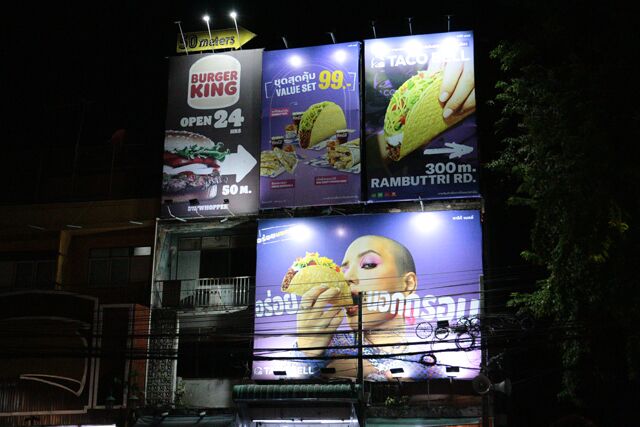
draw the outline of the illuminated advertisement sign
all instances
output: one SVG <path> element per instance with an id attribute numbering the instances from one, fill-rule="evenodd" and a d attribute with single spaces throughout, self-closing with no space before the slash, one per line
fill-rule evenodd
<path id="1" fill-rule="evenodd" d="M 259 202 L 258 148 L 259 140 L 259 102 L 262 50 L 249 50 L 215 54 L 183 56 L 170 59 L 166 126 L 163 158 L 162 217 L 188 217 L 223 216 L 258 212 Z"/>
<path id="2" fill-rule="evenodd" d="M 481 357 L 478 318 L 480 306 L 480 277 L 482 273 L 482 241 L 479 211 L 465 210 L 263 220 L 259 222 L 257 245 L 255 328 L 253 378 L 257 380 L 328 378 L 353 378 L 357 376 L 357 348 L 356 333 L 362 326 L 364 378 L 373 381 L 385 381 L 397 378 L 412 380 L 452 377 L 466 379 L 476 377 Z M 353 295 L 362 295 L 361 316 Z M 447 367 L 458 367 L 457 372 L 447 372 Z"/>
<path id="3" fill-rule="evenodd" d="M 360 201 L 361 188 L 359 59 L 360 43 L 355 42 L 313 47 L 265 52 L 263 62 L 263 94 L 260 178 L 261 190 L 261 208 L 353 203 Z"/>
<path id="4" fill-rule="evenodd" d="M 473 33 L 469 31 L 366 40 L 364 61 L 365 79 L 365 116 L 367 179 L 367 198 L 372 201 L 457 198 L 477 197 L 479 189 L 475 99 Z"/>

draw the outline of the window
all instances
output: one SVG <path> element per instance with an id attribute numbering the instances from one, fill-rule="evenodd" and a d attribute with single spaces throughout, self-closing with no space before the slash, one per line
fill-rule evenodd
<path id="1" fill-rule="evenodd" d="M 150 277 L 151 259 L 150 261 L 151 247 L 145 247 L 96 248 L 91 250 L 90 254 L 89 273 L 89 282 L 90 286 L 103 287 L 114 287 L 125 286 L 130 283 L 147 281 Z"/>
<path id="2" fill-rule="evenodd" d="M 56 272 L 56 260 L 20 260 L 18 261 L 12 260 L 10 261 L 4 261 L 0 262 L 0 288 L 29 288 L 50 289 L 54 287 L 55 276 Z"/>

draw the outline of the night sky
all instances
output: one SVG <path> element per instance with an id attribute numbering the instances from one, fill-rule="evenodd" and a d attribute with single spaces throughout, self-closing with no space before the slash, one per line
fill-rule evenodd
<path id="1" fill-rule="evenodd" d="M 211 17 L 211 29 L 233 27 L 233 22 L 228 15 L 231 10 L 237 11 L 239 25 L 257 34 L 244 48 L 283 49 L 282 36 L 286 36 L 290 47 L 300 47 L 331 43 L 328 31 L 333 31 L 338 42 L 373 38 L 370 21 L 375 19 L 378 38 L 409 34 L 407 17 L 412 16 L 414 34 L 447 31 L 447 14 L 453 14 L 451 30 L 474 29 L 481 12 L 473 1 L 452 2 L 445 6 L 426 1 L 421 8 L 411 10 L 392 8 L 388 2 L 369 2 L 365 9 L 354 2 L 300 2 L 288 1 L 258 2 L 237 1 L 141 2 L 113 2 L 79 2 L 33 7 L 25 5 L 23 10 L 9 17 L 3 42 L 3 77 L 5 111 L 11 111 L 8 127 L 32 131 L 38 122 L 32 115 L 83 101 L 104 105 L 101 122 L 91 124 L 99 129 L 98 135 L 108 138 L 115 129 L 139 127 L 157 135 L 161 131 L 166 99 L 167 57 L 176 55 L 175 47 L 178 28 L 174 21 L 182 21 L 183 31 L 207 31 L 202 16 L 207 12 Z"/>

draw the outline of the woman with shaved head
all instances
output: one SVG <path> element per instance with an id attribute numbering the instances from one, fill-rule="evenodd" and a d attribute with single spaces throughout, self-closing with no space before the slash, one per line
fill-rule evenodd
<path id="1" fill-rule="evenodd" d="M 421 355 L 404 355 L 412 351 L 406 336 L 406 327 L 414 321 L 412 308 L 405 304 L 407 297 L 416 292 L 418 281 L 413 257 L 406 247 L 393 239 L 377 235 L 365 235 L 354 240 L 347 249 L 341 264 L 341 269 L 354 296 L 359 294 L 363 296 L 362 328 L 363 332 L 364 377 L 371 380 L 386 380 L 391 378 L 390 368 L 403 368 L 404 373 L 420 371 L 420 376 L 433 377 L 440 371 L 437 367 L 426 367 L 418 363 Z M 358 330 L 358 305 L 341 306 L 333 304 L 340 293 L 339 289 L 320 285 L 311 289 L 303 296 L 297 320 L 299 336 L 298 347 L 308 357 L 357 356 L 357 348 L 353 333 L 335 333 L 345 316 L 353 332 Z M 318 360 L 315 364 L 335 368 L 336 372 L 331 376 L 356 377 L 357 362 L 355 358 L 338 358 L 334 360 Z M 379 299 L 382 295 L 386 295 L 383 309 Z"/>

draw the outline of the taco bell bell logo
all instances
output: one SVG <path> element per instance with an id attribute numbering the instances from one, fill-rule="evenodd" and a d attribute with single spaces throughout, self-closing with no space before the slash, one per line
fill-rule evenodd
<path id="1" fill-rule="evenodd" d="M 187 102 L 189 106 L 195 109 L 212 109 L 228 107 L 239 101 L 241 66 L 239 61 L 232 56 L 218 54 L 207 56 L 197 61 L 190 67 L 187 98 Z"/>

